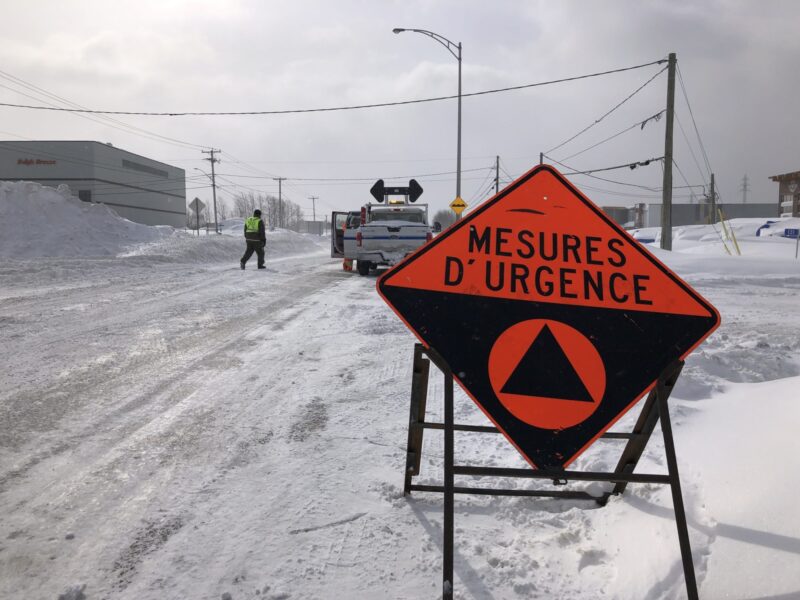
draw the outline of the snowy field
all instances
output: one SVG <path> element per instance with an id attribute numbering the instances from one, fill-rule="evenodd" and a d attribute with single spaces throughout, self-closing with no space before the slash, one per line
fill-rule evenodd
<path id="1" fill-rule="evenodd" d="M 0 514 L 0 599 L 423 599 L 440 597 L 442 496 L 422 493 L 402 497 L 413 337 L 376 294 L 375 278 L 346 273 L 328 255 L 328 238 L 268 231 L 266 271 L 239 270 L 240 222 L 227 223 L 224 236 L 201 236 L 129 223 L 102 206 L 85 205 L 31 184 L 0 184 Z M 700 596 L 706 599 L 788 600 L 800 598 L 800 441 L 800 260 L 795 260 L 795 241 L 775 234 L 776 228 L 797 226 L 791 220 L 772 225 L 770 235 L 755 236 L 761 220 L 732 221 L 742 256 L 726 254 L 718 226 L 677 229 L 673 253 L 651 250 L 719 309 L 724 324 L 688 360 L 670 403 Z M 465 599 L 541 598 L 650 600 L 684 598 L 685 592 L 669 487 L 633 484 L 602 508 L 585 501 L 457 496 L 455 508 L 455 597 Z M 456 434 L 456 463 L 524 467 L 524 461 L 500 435 Z M 621 442 L 600 440 L 576 461 L 575 469 L 609 470 L 616 465 Z M 441 434 L 427 431 L 421 483 L 441 482 L 443 449 Z M 663 445 L 657 430 L 638 470 L 665 473 Z M 487 424 L 470 400 L 457 389 L 456 421 Z M 429 386 L 429 419 L 441 419 L 442 380 L 436 374 Z M 525 489 L 543 485 L 532 480 L 479 482 Z M 614 428 L 629 431 L 636 408 Z M 605 485 L 571 486 L 600 493 Z"/>

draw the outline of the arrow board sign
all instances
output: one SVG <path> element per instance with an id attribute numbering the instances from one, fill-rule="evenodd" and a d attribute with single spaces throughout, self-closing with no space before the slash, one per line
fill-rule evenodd
<path id="1" fill-rule="evenodd" d="M 639 244 L 551 166 L 539 165 L 381 277 L 377 285 L 380 295 L 426 347 L 436 350 L 448 364 L 459 384 L 534 468 L 561 470 L 569 464 L 651 389 L 664 369 L 696 348 L 721 322 L 715 308 Z"/>

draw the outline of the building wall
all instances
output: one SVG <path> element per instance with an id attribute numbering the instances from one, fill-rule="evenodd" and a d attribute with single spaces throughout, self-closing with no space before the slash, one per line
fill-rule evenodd
<path id="1" fill-rule="evenodd" d="M 185 197 L 185 171 L 108 145 L 92 141 L 60 141 L 10 142 L 0 141 L 0 180 L 24 180 L 37 182 L 47 186 L 56 187 L 60 184 L 67 184 L 74 195 L 85 201 L 107 204 L 121 216 L 133 221 L 150 225 L 169 225 L 180 227 L 185 225 L 186 204 Z"/>
<path id="2" fill-rule="evenodd" d="M 784 180 L 779 182 L 779 201 L 781 214 L 788 216 L 800 216 L 800 178 L 793 180 Z"/>
<path id="3" fill-rule="evenodd" d="M 602 206 L 601 209 L 613 220 L 618 224 L 623 226 L 634 220 L 631 209 L 626 207 L 614 206 Z"/>

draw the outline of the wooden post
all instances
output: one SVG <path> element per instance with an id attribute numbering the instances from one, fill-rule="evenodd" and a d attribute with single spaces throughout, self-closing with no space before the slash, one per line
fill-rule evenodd
<path id="1" fill-rule="evenodd" d="M 661 229 L 661 239 L 660 248 L 667 250 L 672 250 L 672 181 L 673 147 L 674 100 L 675 88 L 676 54 L 670 52 L 668 66 L 668 80 L 665 137 L 664 168 L 662 194 Z"/>

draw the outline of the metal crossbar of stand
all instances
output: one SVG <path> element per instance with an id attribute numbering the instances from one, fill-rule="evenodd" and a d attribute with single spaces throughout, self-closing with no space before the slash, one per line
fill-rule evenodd
<path id="1" fill-rule="evenodd" d="M 412 491 L 444 493 L 443 554 L 443 599 L 448 600 L 453 598 L 454 494 L 541 497 L 589 500 L 604 506 L 610 496 L 623 493 L 629 483 L 646 483 L 669 484 L 671 488 L 687 593 L 689 600 L 697 600 L 698 593 L 684 508 L 667 401 L 683 367 L 683 361 L 677 361 L 665 369 L 643 403 L 642 410 L 631 433 L 609 432 L 602 435 L 603 439 L 628 440 L 614 472 L 561 471 L 458 465 L 454 465 L 454 435 L 455 431 L 479 433 L 500 433 L 496 427 L 458 424 L 454 423 L 454 411 L 453 374 L 446 362 L 435 351 L 416 343 L 414 353 L 404 495 L 409 495 Z M 463 486 L 455 486 L 455 475 L 547 479 L 554 485 L 563 486 L 572 481 L 608 482 L 614 484 L 613 489 L 597 497 L 584 491 L 566 490 L 529 490 Z M 423 485 L 413 483 L 413 478 L 420 473 L 424 429 L 444 430 L 444 485 Z M 642 474 L 634 472 L 659 419 L 661 423 L 668 469 L 668 474 Z M 425 421 L 428 382 L 431 362 L 444 374 L 444 424 Z"/>

